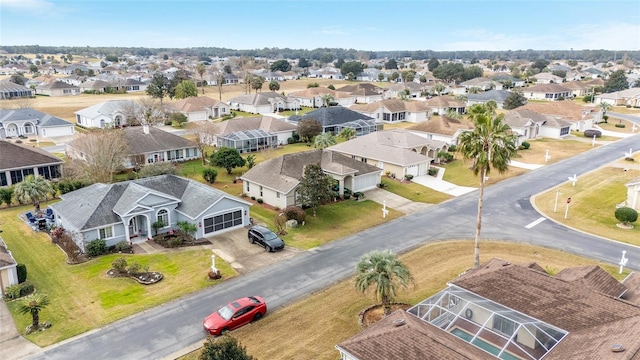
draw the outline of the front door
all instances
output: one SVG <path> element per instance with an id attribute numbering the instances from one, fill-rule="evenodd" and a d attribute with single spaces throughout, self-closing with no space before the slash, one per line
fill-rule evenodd
<path id="1" fill-rule="evenodd" d="M 132 238 L 138 236 L 138 224 L 137 219 L 138 218 L 134 217 L 130 219 L 129 224 L 129 234 L 130 238 Z"/>

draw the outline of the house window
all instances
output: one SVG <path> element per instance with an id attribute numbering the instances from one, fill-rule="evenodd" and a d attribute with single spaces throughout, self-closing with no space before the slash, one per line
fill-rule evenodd
<path id="1" fill-rule="evenodd" d="M 20 170 L 12 170 L 14 171 L 10 171 L 11 182 L 12 184 L 16 184 L 22 181 L 23 180 L 22 171 Z"/>
<path id="2" fill-rule="evenodd" d="M 280 193 L 278 192 L 276 192 L 276 198 L 280 199 L 278 198 L 280 198 Z"/>
<path id="3" fill-rule="evenodd" d="M 162 222 L 164 225 L 164 227 L 168 227 L 170 223 L 169 222 L 169 217 L 168 212 L 166 209 L 162 209 L 158 211 L 157 216 L 157 220 L 158 222 Z"/>
<path id="4" fill-rule="evenodd" d="M 260 195 L 262 198 L 263 194 L 263 188 L 264 187 L 260 186 Z"/>
<path id="5" fill-rule="evenodd" d="M 113 237 L 113 227 L 107 227 L 99 229 L 99 235 L 100 239 L 108 239 Z"/>
<path id="6" fill-rule="evenodd" d="M 493 328 L 495 330 L 510 337 L 514 333 L 515 329 L 515 323 L 512 321 L 503 317 L 498 315 L 494 315 Z"/>
<path id="7" fill-rule="evenodd" d="M 568 127 L 563 127 L 565 128 L 561 128 L 560 134 L 561 136 L 566 135 L 570 134 L 569 133 L 570 128 Z"/>
<path id="8" fill-rule="evenodd" d="M 246 192 L 249 192 L 250 190 L 250 184 L 247 180 L 246 185 Z"/>
<path id="9" fill-rule="evenodd" d="M 8 184 L 6 174 L 5 172 L 1 172 L 0 175 L 0 186 L 7 186 Z"/>

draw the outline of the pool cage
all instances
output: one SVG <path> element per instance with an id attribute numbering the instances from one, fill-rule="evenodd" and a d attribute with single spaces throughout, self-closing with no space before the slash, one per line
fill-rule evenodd
<path id="1" fill-rule="evenodd" d="M 278 146 L 278 140 L 276 135 L 272 135 L 261 129 L 249 130 L 239 131 L 217 137 L 217 147 L 228 147 L 237 149 L 240 153 L 255 152 L 268 148 L 274 148 Z"/>
<path id="2" fill-rule="evenodd" d="M 467 342 L 504 360 L 526 359 L 541 359 L 567 335 L 567 331 L 563 330 L 453 285 L 434 295 L 408 310 L 408 312 L 451 334 L 456 336 Z"/>

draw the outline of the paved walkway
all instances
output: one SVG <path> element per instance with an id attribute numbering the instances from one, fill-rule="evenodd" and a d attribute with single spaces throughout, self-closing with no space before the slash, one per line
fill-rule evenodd
<path id="1" fill-rule="evenodd" d="M 34 354 L 40 351 L 40 347 L 32 343 L 21 336 L 9 312 L 8 307 L 4 300 L 0 298 L 0 359 L 8 360 L 23 359 L 29 355 Z"/>

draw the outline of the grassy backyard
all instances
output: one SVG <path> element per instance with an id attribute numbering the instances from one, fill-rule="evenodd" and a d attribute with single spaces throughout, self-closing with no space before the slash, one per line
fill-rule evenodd
<path id="1" fill-rule="evenodd" d="M 337 359 L 338 354 L 334 346 L 359 332 L 360 328 L 357 323 L 358 313 L 375 302 L 372 296 L 365 296 L 355 290 L 353 282 L 350 278 L 322 291 L 311 295 L 282 309 L 270 313 L 264 318 L 257 322 L 237 330 L 232 333 L 247 349 L 248 353 L 258 359 Z M 418 286 L 399 293 L 398 301 L 414 304 L 445 288 L 447 282 L 472 266 L 473 260 L 473 243 L 469 241 L 447 241 L 424 246 L 401 256 L 401 260 L 408 266 Z M 495 257 L 519 264 L 534 261 L 553 274 L 565 268 L 593 264 L 597 264 L 592 260 L 582 258 L 562 252 L 526 245 L 486 241 L 481 243 L 481 263 Z M 618 276 L 616 266 L 598 263 L 606 270 L 620 280 L 629 273 Z M 197 360 L 200 351 L 196 351 L 180 359 Z M 278 341 L 273 341 L 272 334 L 278 334 Z"/>

